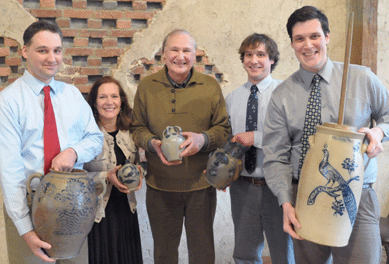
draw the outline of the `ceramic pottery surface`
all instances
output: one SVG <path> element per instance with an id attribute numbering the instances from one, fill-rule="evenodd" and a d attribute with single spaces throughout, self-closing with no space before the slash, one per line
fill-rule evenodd
<path id="1" fill-rule="evenodd" d="M 128 189 L 132 191 L 138 188 L 140 181 L 140 177 L 141 173 L 139 169 L 136 165 L 132 164 L 131 165 L 129 160 L 126 160 L 126 163 L 118 170 L 117 175 L 117 176 L 119 180 L 123 185 L 127 186 Z"/>
<path id="2" fill-rule="evenodd" d="M 162 144 L 161 146 L 162 152 L 168 161 L 172 161 L 183 160 L 180 156 L 184 149 L 180 149 L 179 147 L 185 140 L 184 136 L 182 136 L 182 131 L 180 127 L 178 126 L 168 126 L 164 131 L 162 137 Z"/>
<path id="3" fill-rule="evenodd" d="M 33 194 L 32 207 L 32 218 L 34 229 L 40 239 L 52 245 L 52 248 L 44 251 L 52 258 L 57 259 L 65 259 L 72 258 L 78 255 L 83 244 L 94 223 L 99 193 L 97 193 L 94 180 L 88 178 L 86 170 L 74 170 L 71 172 L 60 172 L 51 170 L 46 176 L 38 173 L 32 174 L 27 181 L 27 190 L 30 195 Z M 39 178 L 40 182 L 35 192 L 32 192 L 30 185 L 33 178 Z M 101 193 L 104 195 L 106 188 L 105 181 L 99 181 L 103 188 Z"/>
<path id="4" fill-rule="evenodd" d="M 235 180 L 238 178 L 243 168 L 242 158 L 243 156 L 249 148 L 244 146 L 237 142 L 228 141 L 223 148 L 220 148 L 210 153 L 207 164 L 205 177 L 208 183 L 218 189 L 224 189 L 228 186 Z"/>
<path id="5" fill-rule="evenodd" d="M 299 181 L 296 205 L 296 215 L 301 225 L 301 229 L 296 229 L 296 233 L 301 237 L 307 240 L 320 244 L 329 246 L 342 247 L 347 245 L 350 237 L 355 220 L 362 191 L 364 171 L 364 165 L 363 154 L 366 150 L 367 146 L 363 144 L 364 134 L 356 132 L 356 128 L 329 123 L 316 126 L 316 134 L 309 137 L 309 143 L 310 147 L 307 153 L 302 169 Z"/>

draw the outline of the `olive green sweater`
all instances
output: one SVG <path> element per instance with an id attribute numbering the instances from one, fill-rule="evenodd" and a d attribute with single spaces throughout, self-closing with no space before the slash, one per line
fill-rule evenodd
<path id="1" fill-rule="evenodd" d="M 224 99 L 219 85 L 213 77 L 200 73 L 193 69 L 193 73 L 186 88 L 174 89 L 166 76 L 166 65 L 162 70 L 146 77 L 139 83 L 134 102 L 132 132 L 136 145 L 146 150 L 146 156 L 148 163 L 146 179 L 147 184 L 156 189 L 167 191 L 185 192 L 203 189 L 211 186 L 205 181 L 204 172 L 210 151 L 223 146 L 230 132 L 230 127 Z M 163 132 L 167 126 L 180 126 L 183 131 L 199 133 L 204 132 L 208 138 L 208 144 L 205 149 L 192 156 L 183 158 L 182 164 L 171 166 L 167 166 L 163 164 L 157 154 L 149 151 L 148 146 L 149 140 L 154 137 L 161 139 Z"/>

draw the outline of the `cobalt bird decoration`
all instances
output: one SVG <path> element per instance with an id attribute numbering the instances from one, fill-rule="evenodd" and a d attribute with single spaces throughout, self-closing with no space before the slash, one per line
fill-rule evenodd
<path id="1" fill-rule="evenodd" d="M 327 183 L 323 186 L 319 186 L 314 189 L 309 196 L 307 203 L 307 205 L 314 205 L 316 198 L 319 193 L 324 192 L 330 196 L 334 198 L 332 209 L 334 209 L 334 214 L 343 215 L 343 212 L 346 208 L 348 213 L 351 224 L 352 227 L 354 224 L 357 212 L 357 204 L 353 192 L 348 184 L 353 180 L 359 181 L 360 176 L 351 177 L 347 182 L 341 175 L 328 161 L 329 157 L 329 152 L 327 149 L 328 145 L 325 145 L 323 151 L 324 155 L 323 159 L 320 163 L 319 168 L 319 172 L 327 179 Z M 343 197 L 343 201 L 338 199 L 339 195 Z M 354 161 L 352 166 L 358 166 Z M 344 162 L 344 163 L 351 159 L 347 158 Z M 356 168 L 352 167 L 350 168 L 353 170 Z M 330 187 L 327 186 L 332 183 Z M 334 188 L 334 184 L 336 184 Z"/>
<path id="2" fill-rule="evenodd" d="M 340 247 L 347 245 L 355 221 L 363 184 L 363 173 L 364 171 L 363 154 L 366 150 L 367 146 L 363 144 L 364 134 L 356 132 L 356 128 L 342 125 L 341 129 L 337 124 L 329 123 L 316 126 L 317 131 L 315 135 L 309 137 L 309 143 L 310 147 L 306 155 L 301 172 L 299 181 L 296 205 L 296 215 L 301 225 L 301 229 L 296 229 L 296 233 L 301 237 L 307 240 L 323 245 Z"/>

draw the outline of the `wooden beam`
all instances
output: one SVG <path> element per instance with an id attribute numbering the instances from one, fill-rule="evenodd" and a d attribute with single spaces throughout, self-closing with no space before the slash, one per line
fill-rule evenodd
<path id="1" fill-rule="evenodd" d="M 377 72 L 377 56 L 378 48 L 377 33 L 378 29 L 377 22 L 377 16 L 378 0 L 351 0 L 351 11 L 354 12 L 355 18 L 353 40 L 350 62 L 354 64 L 364 65 L 365 66 L 370 67 L 372 71 L 376 74 Z"/>

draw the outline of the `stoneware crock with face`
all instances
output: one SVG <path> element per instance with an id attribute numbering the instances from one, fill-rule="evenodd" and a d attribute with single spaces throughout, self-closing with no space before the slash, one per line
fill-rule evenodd
<path id="1" fill-rule="evenodd" d="M 61 172 L 51 170 L 49 174 L 44 175 L 37 173 L 32 174 L 27 181 L 27 190 L 29 195 L 33 195 L 32 202 L 32 217 L 33 227 L 40 239 L 52 245 L 51 249 L 45 249 L 46 254 L 53 259 L 65 259 L 72 258 L 78 255 L 83 244 L 94 223 L 98 201 L 98 195 L 104 195 L 107 186 L 103 180 L 95 179 L 96 182 L 88 177 L 85 170 L 74 169 L 72 172 Z M 31 188 L 31 181 L 37 177 L 40 181 L 34 193 Z"/>
<path id="2" fill-rule="evenodd" d="M 365 134 L 358 133 L 356 128 L 348 126 L 331 123 L 324 123 L 326 124 L 316 126 L 316 134 L 309 137 L 309 143 L 310 147 L 307 153 L 302 169 L 299 181 L 298 188 L 296 206 L 296 215 L 301 225 L 301 229 L 296 228 L 296 232 L 300 237 L 313 242 L 327 246 L 342 247 L 347 245 L 350 237 L 353 226 L 355 221 L 363 185 L 364 169 L 364 162 L 363 155 L 367 147 L 363 142 Z"/>
<path id="3" fill-rule="evenodd" d="M 228 186 L 235 180 L 238 178 L 243 168 L 242 160 L 241 160 L 243 156 L 249 148 L 244 146 L 237 142 L 226 141 L 228 142 L 222 147 L 224 148 L 219 148 L 213 152 L 211 152 L 207 162 L 206 171 L 205 177 L 209 184 L 213 186 L 218 189 L 224 189 Z"/>

